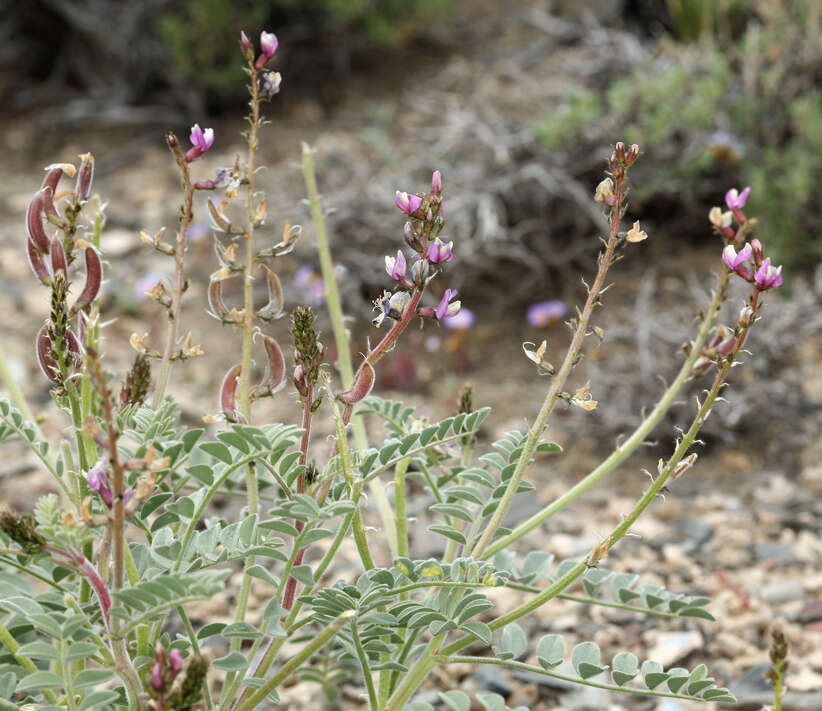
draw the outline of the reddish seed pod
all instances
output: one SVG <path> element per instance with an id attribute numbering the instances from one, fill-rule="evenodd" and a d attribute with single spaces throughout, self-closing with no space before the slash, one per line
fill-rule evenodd
<path id="1" fill-rule="evenodd" d="M 83 290 L 72 308 L 72 313 L 76 313 L 84 309 L 92 303 L 97 296 L 99 292 L 102 280 L 102 263 L 95 249 L 91 247 L 87 247 L 85 251 L 86 282 Z"/>
<path id="2" fill-rule="evenodd" d="M 90 195 L 94 172 L 94 158 L 91 153 L 87 153 L 80 156 L 81 162 L 77 175 L 75 187 L 75 197 L 78 202 L 86 201 Z"/>
<path id="3" fill-rule="evenodd" d="M 46 254 L 49 252 L 49 240 L 43 225 L 44 203 L 45 198 L 44 191 L 40 190 L 33 197 L 28 206 L 26 223 L 28 235 L 40 251 Z"/>
<path id="4" fill-rule="evenodd" d="M 280 390 L 285 384 L 286 365 L 283 353 L 279 345 L 273 338 L 264 335 L 263 338 L 268 361 L 268 368 L 267 373 L 262 385 L 267 390 L 268 394 L 272 394 Z"/>
<path id="5" fill-rule="evenodd" d="M 62 270 L 67 276 L 67 263 L 65 253 L 61 240 L 57 235 L 52 239 L 51 248 L 52 271 L 53 275 Z"/>
<path id="6" fill-rule="evenodd" d="M 345 403 L 351 405 L 356 404 L 369 395 L 374 386 L 375 378 L 375 372 L 373 366 L 366 360 L 359 369 L 350 388 L 338 396 Z"/>
<path id="7" fill-rule="evenodd" d="M 238 419 L 238 413 L 235 406 L 236 402 L 236 391 L 242 366 L 239 362 L 228 371 L 223 381 L 220 392 L 220 397 L 221 409 L 224 415 L 229 422 L 236 422 Z"/>
<path id="8" fill-rule="evenodd" d="M 57 186 L 64 172 L 62 166 L 56 165 L 52 165 L 47 168 L 47 172 L 40 190 L 49 189 L 52 196 L 55 194 Z"/>
<path id="9" fill-rule="evenodd" d="M 57 376 L 59 369 L 57 364 L 51 355 L 51 343 L 48 336 L 47 329 L 45 323 L 38 332 L 36 339 L 36 354 L 38 363 L 42 371 L 47 378 L 54 383 L 59 383 Z"/>
<path id="10" fill-rule="evenodd" d="M 43 253 L 38 248 L 30 237 L 27 241 L 27 254 L 30 266 L 34 274 L 43 284 L 48 285 L 51 283 L 51 274 L 45 262 Z"/>

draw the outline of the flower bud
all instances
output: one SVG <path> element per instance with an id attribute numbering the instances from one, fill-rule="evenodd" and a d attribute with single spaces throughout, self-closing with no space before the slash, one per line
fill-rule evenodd
<path id="1" fill-rule="evenodd" d="M 419 259 L 413 264 L 411 271 L 411 277 L 414 284 L 418 289 L 424 288 L 426 282 L 430 271 L 428 261 L 424 259 Z"/>
<path id="2" fill-rule="evenodd" d="M 178 673 L 182 668 L 183 664 L 183 660 L 182 655 L 179 649 L 175 648 L 170 651 L 169 656 L 170 667 L 173 673 Z"/>
<path id="3" fill-rule="evenodd" d="M 762 244 L 758 238 L 753 238 L 750 243 L 753 253 L 754 262 L 758 267 L 762 264 L 763 256 L 763 248 Z"/>
<path id="4" fill-rule="evenodd" d="M 407 245 L 418 252 L 422 252 L 422 245 L 419 239 L 419 237 L 411 222 L 407 221 L 404 225 L 403 232 L 404 239 Z"/>
<path id="5" fill-rule="evenodd" d="M 431 188 L 431 196 L 440 196 L 442 193 L 443 187 L 441 174 L 439 170 L 435 170 L 432 175 Z"/>
<path id="6" fill-rule="evenodd" d="M 260 36 L 261 54 L 257 59 L 255 65 L 256 69 L 262 69 L 275 53 L 278 47 L 278 40 L 275 34 L 264 31 L 262 31 Z"/>
<path id="7" fill-rule="evenodd" d="M 751 306 L 745 305 L 740 311 L 738 323 L 741 328 L 748 328 L 755 322 L 755 313 Z"/>
<path id="8" fill-rule="evenodd" d="M 391 278 L 396 281 L 399 281 L 406 276 L 407 268 L 407 263 L 404 255 L 401 250 L 398 250 L 396 258 L 389 256 L 385 256 L 385 267 L 386 271 Z"/>
<path id="9" fill-rule="evenodd" d="M 240 43 L 243 53 L 247 60 L 251 59 L 253 55 L 253 45 L 244 31 L 241 31 L 240 36 Z"/>

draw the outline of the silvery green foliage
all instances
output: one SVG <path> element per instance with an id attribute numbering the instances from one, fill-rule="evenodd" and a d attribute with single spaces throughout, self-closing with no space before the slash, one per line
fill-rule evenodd
<path id="1" fill-rule="evenodd" d="M 149 447 L 168 459 L 154 493 L 144 499 L 129 521 L 139 533 L 129 545 L 139 581 L 112 593 L 111 617 L 120 620 L 119 634 L 135 640 L 158 633 L 164 646 L 191 656 L 194 644 L 243 640 L 243 647 L 217 656 L 212 665 L 221 672 L 245 675 L 248 689 L 260 688 L 267 679 L 254 677 L 252 662 L 243 650 L 255 642 L 288 636 L 296 644 L 349 613 L 349 620 L 325 646 L 294 669 L 300 678 L 320 683 L 330 699 L 338 697 L 340 683 L 359 671 L 363 654 L 371 671 L 391 674 L 399 683 L 432 635 L 468 635 L 493 653 L 483 663 L 515 664 L 549 674 L 564 660 L 569 660 L 578 679 L 611 688 L 660 693 L 686 699 L 731 701 L 730 692 L 717 686 L 704 667 L 664 670 L 652 660 L 641 662 L 631 652 L 621 652 L 608 662 L 593 641 L 569 649 L 561 635 L 548 634 L 532 643 L 517 623 L 492 628 L 486 615 L 494 608 L 486 590 L 506 586 L 535 591 L 561 578 L 577 561 L 555 563 L 551 555 L 535 550 L 520 559 L 504 550 L 490 561 L 459 557 L 450 563 L 397 557 L 391 567 L 367 570 L 354 580 L 317 585 L 311 563 L 290 569 L 305 591 L 299 598 L 307 623 L 297 632 L 284 630 L 278 592 L 293 549 L 329 541 L 358 507 L 351 499 L 337 456 L 328 463 L 317 482 L 329 484 L 323 505 L 307 494 L 286 498 L 279 483 L 293 484 L 304 468 L 296 462 L 301 429 L 283 425 L 247 426 L 236 423 L 205 442 L 202 428 L 179 428 L 177 409 L 169 398 L 158 411 L 133 406 L 119 415 L 123 458 L 144 457 Z M 70 687 L 79 709 L 115 709 L 127 704 L 122 690 L 110 689 L 115 667 L 100 606 L 83 591 L 83 578 L 42 551 L 34 556 L 1 554 L 0 605 L 3 624 L 19 648 L 4 657 L 0 672 L 0 697 L 12 703 L 60 704 Z M 459 527 L 477 507 L 487 516 L 524 435 L 510 431 L 471 467 L 459 465 L 458 445 L 476 434 L 489 409 L 427 423 L 402 404 L 370 397 L 361 411 L 383 420 L 390 435 L 380 447 L 354 454 L 356 471 L 365 480 L 395 466 L 400 459 L 411 459 L 410 474 L 437 497 L 430 508 L 431 530 L 458 544 L 465 540 Z M 708 599 L 677 594 L 640 582 L 638 576 L 592 568 L 583 576 L 581 589 L 564 591 L 561 597 L 667 617 L 712 617 L 705 609 Z M 232 564 L 253 555 L 258 561 L 249 571 L 271 598 L 258 624 L 211 622 L 190 617 L 193 639 L 174 623 L 175 616 L 224 589 Z M 265 515 L 228 520 L 215 515 L 208 505 L 218 497 L 232 496 L 241 485 L 241 471 L 251 460 L 259 463 L 260 494 L 267 502 Z M 81 546 L 90 533 L 73 534 L 62 521 L 58 497 L 46 496 L 35 505 L 36 525 L 54 541 Z M 34 428 L 6 400 L 0 400 L 3 439 L 21 438 L 36 454 L 49 452 Z M 448 708 L 467 709 L 471 700 L 461 691 L 446 691 L 441 699 Z M 144 678 L 154 661 L 153 647 L 146 647 L 132 659 Z M 501 697 L 488 693 L 477 698 L 490 711 L 508 708 Z M 428 703 L 410 701 L 405 709 L 431 709 Z M 68 480 L 68 464 L 64 462 L 54 468 Z M 536 665 L 519 661 L 533 653 Z M 436 478 L 421 474 L 436 466 Z M 545 442 L 546 452 L 559 449 Z"/>

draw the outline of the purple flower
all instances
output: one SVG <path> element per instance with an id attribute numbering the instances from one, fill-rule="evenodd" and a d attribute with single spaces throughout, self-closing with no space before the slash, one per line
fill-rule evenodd
<path id="1" fill-rule="evenodd" d="M 312 267 L 308 265 L 302 265 L 295 273 L 293 280 L 294 286 L 301 292 L 304 299 L 311 305 L 319 305 L 325 302 L 325 285 L 324 281 L 320 275 L 316 273 Z"/>
<path id="2" fill-rule="evenodd" d="M 458 290 L 454 289 L 446 289 L 435 311 L 435 315 L 438 320 L 442 321 L 444 318 L 456 315 L 460 310 L 461 305 L 459 301 L 450 302 L 458 294 Z"/>
<path id="3" fill-rule="evenodd" d="M 747 244 L 737 253 L 733 245 L 728 244 L 724 249 L 722 255 L 723 262 L 731 269 L 735 271 L 745 262 L 751 258 L 753 250 L 750 244 Z"/>
<path id="4" fill-rule="evenodd" d="M 395 203 L 399 209 L 408 214 L 412 215 L 417 212 L 422 202 L 422 198 L 414 194 L 409 194 L 405 192 L 396 191 L 395 196 Z"/>
<path id="5" fill-rule="evenodd" d="M 153 666 L 151 676 L 151 682 L 154 689 L 158 691 L 162 690 L 164 686 L 163 674 L 163 670 L 162 666 L 160 662 L 156 662 Z"/>
<path id="6" fill-rule="evenodd" d="M 252 49 L 252 44 L 245 32 L 241 30 L 240 41 L 243 51 L 247 53 L 248 51 Z"/>
<path id="7" fill-rule="evenodd" d="M 190 140 L 192 144 L 195 148 L 199 148 L 201 152 L 205 152 L 213 145 L 214 139 L 214 131 L 211 127 L 204 131 L 200 128 L 199 124 L 195 124 L 191 129 Z"/>
<path id="8" fill-rule="evenodd" d="M 443 322 L 446 327 L 452 330 L 461 331 L 467 330 L 471 328 L 475 321 L 475 315 L 469 308 L 461 308 L 454 316 L 446 316 Z"/>
<path id="9" fill-rule="evenodd" d="M 95 466 L 88 470 L 85 478 L 89 488 L 99 493 L 107 507 L 111 508 L 113 501 L 113 495 L 105 469 L 107 461 L 105 457 L 101 457 L 98 461 Z"/>
<path id="10" fill-rule="evenodd" d="M 263 73 L 261 87 L 264 93 L 270 97 L 279 93 L 282 79 L 280 72 L 268 71 Z"/>
<path id="11" fill-rule="evenodd" d="M 735 188 L 731 189 L 726 193 L 725 200 L 729 209 L 734 210 L 740 210 L 744 208 L 751 189 L 750 187 L 746 187 L 741 193 Z"/>
<path id="12" fill-rule="evenodd" d="M 445 243 L 438 238 L 436 238 L 429 246 L 427 256 L 429 262 L 433 264 L 450 261 L 453 259 L 453 242 Z"/>
<path id="13" fill-rule="evenodd" d="M 783 283 L 783 279 L 781 275 L 782 266 L 776 267 L 772 266 L 770 258 L 766 258 L 754 275 L 754 281 L 760 289 L 764 290 L 779 286 Z"/>
<path id="14" fill-rule="evenodd" d="M 406 276 L 407 266 L 406 258 L 405 257 L 401 250 L 398 250 L 396 258 L 389 256 L 385 256 L 385 267 L 386 271 L 391 278 L 396 281 L 399 281 Z"/>
<path id="15" fill-rule="evenodd" d="M 526 319 L 529 325 L 535 328 L 544 328 L 558 322 L 567 313 L 567 305 L 561 300 L 556 299 L 535 303 L 529 306 L 526 312 Z"/>
<path id="16" fill-rule="evenodd" d="M 266 61 L 272 57 L 278 48 L 278 40 L 275 34 L 264 31 L 262 31 L 260 37 L 261 52 L 266 59 Z"/>
<path id="17" fill-rule="evenodd" d="M 439 170 L 435 170 L 432 175 L 431 188 L 431 194 L 435 196 L 441 195 L 443 187 L 442 182 L 442 178 L 441 174 Z"/>
<path id="18" fill-rule="evenodd" d="M 185 155 L 185 160 L 189 162 L 193 161 L 204 153 L 213 145 L 215 137 L 213 128 L 209 128 L 203 131 L 198 123 L 191 127 L 190 138 L 193 148 L 188 151 Z"/>

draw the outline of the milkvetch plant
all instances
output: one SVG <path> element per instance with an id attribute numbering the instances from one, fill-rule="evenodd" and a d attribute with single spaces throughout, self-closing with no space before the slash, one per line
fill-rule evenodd
<path id="1" fill-rule="evenodd" d="M 286 348 L 271 335 L 274 322 L 288 314 L 275 260 L 291 251 L 302 230 L 286 221 L 275 239 L 256 176 L 263 104 L 279 91 L 281 76 L 268 68 L 278 45 L 275 35 L 263 31 L 258 52 L 244 32 L 240 39 L 250 94 L 246 153 L 213 177 L 200 177 L 198 159 L 216 143 L 213 130 L 193 125 L 188 149 L 170 132 L 165 139 L 179 170 L 183 194 L 175 245 L 144 230 L 142 241 L 173 260 L 176 275 L 170 289 L 160 280 L 149 294 L 169 316 L 166 343 L 157 349 L 136 333 L 131 340 L 137 358 L 124 377 L 108 372 L 100 344 L 105 233 L 101 202 L 91 195 L 94 158 L 81 155 L 79 165 L 52 165 L 28 208 L 26 250 L 34 275 L 50 293 L 49 316 L 34 337 L 36 354 L 58 409 L 68 414 L 71 436 L 55 446 L 44 438 L 13 381 L 6 379 L 12 399 L 0 399 L 0 440 L 20 439 L 52 476 L 56 490 L 25 511 L 0 515 L 0 640 L 7 651 L 0 664 L 0 708 L 17 709 L 30 704 L 62 709 L 195 709 L 246 711 L 278 702 L 278 688 L 294 675 L 320 684 L 331 700 L 354 671 L 370 711 L 426 711 L 433 706 L 414 697 L 436 666 L 488 663 L 621 692 L 704 701 L 733 701 L 704 667 L 665 669 L 626 650 L 607 660 L 593 641 L 569 649 L 559 633 L 528 640 L 519 621 L 557 598 L 620 609 L 637 615 L 711 620 L 707 599 L 641 582 L 638 575 L 607 571 L 607 555 L 665 490 L 676 496 L 676 482 L 697 460 L 691 449 L 762 311 L 763 294 L 783 281 L 743 212 L 748 191 L 732 191 L 709 218 L 719 239 L 716 281 L 678 374 L 638 427 L 593 471 L 540 511 L 509 529 L 502 524 L 516 497 L 534 490 L 530 468 L 540 453 L 559 455 L 560 447 L 544 438 L 551 414 L 560 401 L 593 412 L 599 405 L 587 384 L 571 383 L 588 337 L 605 338 L 605 330 L 592 322 L 614 264 L 648 237 L 638 222 L 623 230 L 629 171 L 640 156 L 639 146 L 617 143 L 593 199 L 602 204 L 609 227 L 585 301 L 568 323 L 573 334 L 566 355 L 556 366 L 546 360 L 547 343 L 522 345 L 545 392 L 538 414 L 527 430 L 512 430 L 489 446 L 478 435 L 489 408 L 474 409 L 470 389 L 463 390 L 457 413 L 438 421 L 373 393 L 378 365 L 413 322 L 465 330 L 475 319 L 449 284 L 448 271 L 459 268 L 460 245 L 446 239 L 445 181 L 438 170 L 424 191 L 396 192 L 398 251 L 385 257 L 386 289 L 373 300 L 378 339 L 354 362 L 350 354 L 310 147 L 303 146 L 303 170 L 338 359 L 336 373 L 310 306 L 292 309 Z M 520 556 L 528 535 L 609 475 L 637 449 L 678 397 L 702 377 L 691 424 L 676 437 L 672 453 L 637 490 L 634 506 L 583 558 L 559 561 L 537 548 Z M 180 425 L 177 402 L 165 391 L 181 361 L 206 354 L 181 327 L 187 234 L 197 210 L 209 213 L 218 261 L 208 283 L 208 311 L 222 326 L 236 334 L 237 361 L 224 375 L 207 428 Z M 438 558 L 413 559 L 407 501 L 412 482 L 424 492 L 430 531 L 443 538 L 444 553 Z M 283 391 L 297 394 L 294 423 L 260 422 L 253 404 Z M 231 571 L 239 572 L 230 623 L 199 619 L 196 605 L 232 585 Z M 732 278 L 749 283 L 749 294 L 731 323 L 717 321 Z M 359 573 L 335 581 L 334 561 L 345 540 L 354 542 Z M 531 326 L 543 327 L 565 315 L 563 302 L 544 302 L 528 311 Z M 317 416 L 331 419 L 335 435 L 331 455 L 311 440 Z M 496 587 L 517 590 L 526 601 L 501 610 L 487 596 Z M 221 517 L 214 502 L 240 496 L 245 504 L 236 520 Z M 461 690 L 444 689 L 441 698 L 451 709 L 468 710 L 471 701 Z M 242 286 L 239 304 L 227 304 L 222 287 L 232 279 Z M 389 435 L 384 441 L 368 440 L 366 424 L 380 422 Z M 487 709 L 506 709 L 504 699 L 490 693 L 478 699 Z M 375 531 L 364 524 L 370 501 L 382 521 Z M 255 353 L 265 357 L 265 374 L 255 374 Z M 254 301 L 258 281 L 267 288 L 267 301 Z M 250 605 L 252 588 L 265 603 L 261 611 Z M 569 658 L 573 674 L 555 669 Z M 74 283 L 83 285 L 75 299 L 68 298 Z"/>

